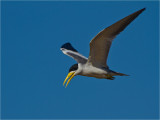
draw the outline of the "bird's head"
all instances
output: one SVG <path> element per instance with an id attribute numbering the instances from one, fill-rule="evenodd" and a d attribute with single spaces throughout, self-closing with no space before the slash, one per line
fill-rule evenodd
<path id="1" fill-rule="evenodd" d="M 75 75 L 75 73 L 78 68 L 78 64 L 75 64 L 71 66 L 69 70 L 68 74 L 63 83 L 64 86 L 65 82 L 68 81 L 67 82 L 65 87 L 67 87 L 67 86 L 71 80 Z M 67 80 L 67 78 L 69 80 L 67 81 Z"/>

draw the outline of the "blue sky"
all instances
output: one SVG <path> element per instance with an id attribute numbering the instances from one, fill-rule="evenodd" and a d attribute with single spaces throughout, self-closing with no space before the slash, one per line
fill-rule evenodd
<path id="1" fill-rule="evenodd" d="M 158 73 L 159 75 L 158 52 L 159 16 L 158 9 L 158 2 L 118 2 L 116 1 L 112 2 L 106 1 L 100 2 L 96 1 L 92 2 L 76 2 L 72 1 L 66 2 L 56 2 L 52 1 L 48 2 L 6 2 L 2 1 L 2 17 L 1 15 L 2 29 L 2 47 L 2 102 L 2 118 L 31 118 L 43 119 L 66 118 L 87 118 L 85 119 L 101 118 L 105 119 L 118 118 L 124 119 L 147 118 L 158 118 L 158 87 Z M 130 75 L 126 77 L 116 77 L 116 79 L 112 81 L 104 79 L 99 79 L 80 76 L 74 77 L 66 89 L 62 84 L 65 78 L 71 65 L 76 63 L 73 59 L 63 54 L 60 50 L 61 45 L 69 41 L 79 52 L 88 57 L 89 53 L 89 42 L 98 32 L 126 16 L 146 6 L 146 10 L 123 31 L 114 41 L 111 48 L 108 59 L 108 65 L 110 69 Z"/>

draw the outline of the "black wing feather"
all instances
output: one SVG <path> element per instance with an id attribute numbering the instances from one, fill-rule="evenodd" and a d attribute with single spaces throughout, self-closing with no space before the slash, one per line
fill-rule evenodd
<path id="1" fill-rule="evenodd" d="M 61 48 L 66 48 L 64 49 L 70 50 L 75 52 L 79 52 L 74 48 L 73 47 L 70 43 L 66 43 L 62 45 Z"/>

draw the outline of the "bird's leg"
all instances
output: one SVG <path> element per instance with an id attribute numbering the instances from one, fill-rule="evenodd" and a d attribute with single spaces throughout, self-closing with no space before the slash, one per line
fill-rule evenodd
<path id="1" fill-rule="evenodd" d="M 107 77 L 107 79 L 112 80 L 114 80 L 116 78 L 110 75 L 106 75 Z"/>

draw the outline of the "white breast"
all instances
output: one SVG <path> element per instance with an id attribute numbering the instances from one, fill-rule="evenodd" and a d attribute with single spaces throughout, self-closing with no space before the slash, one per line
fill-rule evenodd
<path id="1" fill-rule="evenodd" d="M 93 65 L 83 64 L 85 65 L 80 65 L 78 66 L 79 72 L 78 76 L 79 75 L 91 77 L 102 78 L 106 78 L 107 72 L 108 71 L 103 70 L 103 69 L 92 66 Z"/>

